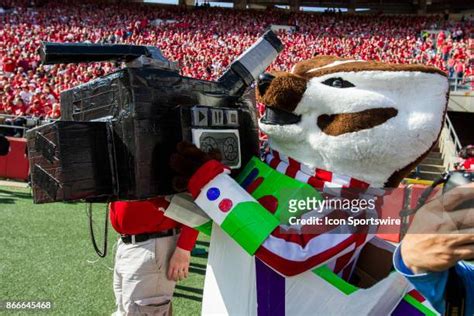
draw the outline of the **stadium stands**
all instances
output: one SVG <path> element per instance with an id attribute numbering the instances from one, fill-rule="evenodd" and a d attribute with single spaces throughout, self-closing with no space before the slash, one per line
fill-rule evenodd
<path id="1" fill-rule="evenodd" d="M 317 54 L 324 54 L 400 63 L 422 63 L 439 67 L 463 84 L 469 82 L 474 70 L 468 59 L 468 38 L 473 26 L 472 21 L 449 22 L 439 17 L 397 17 L 366 15 L 355 16 L 334 14 L 290 13 L 276 10 L 258 11 L 244 11 L 210 8 L 185 9 L 177 7 L 162 7 L 142 5 L 66 5 L 53 1 L 39 8 L 32 9 L 23 5 L 29 1 L 5 1 L 11 9 L 0 15 L 0 113 L 12 115 L 0 124 L 22 125 L 23 121 L 14 120 L 17 116 L 59 118 L 59 95 L 61 91 L 113 71 L 118 65 L 112 63 L 44 66 L 39 64 L 39 58 L 36 53 L 41 41 L 64 42 L 84 42 L 132 43 L 158 46 L 169 59 L 179 61 L 184 75 L 205 79 L 216 79 L 237 55 L 253 43 L 261 32 L 272 24 L 294 25 L 295 31 L 278 34 L 287 47 L 270 68 L 287 71 L 297 61 L 310 58 Z M 155 22 L 168 19 L 168 23 L 157 26 Z"/>

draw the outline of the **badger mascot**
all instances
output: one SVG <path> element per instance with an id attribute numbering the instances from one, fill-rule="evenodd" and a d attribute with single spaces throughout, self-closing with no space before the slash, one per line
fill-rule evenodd
<path id="1" fill-rule="evenodd" d="M 436 142 L 441 130 L 447 104 L 448 82 L 445 74 L 438 69 L 420 65 L 398 65 L 322 56 L 295 64 L 291 72 L 276 72 L 262 75 L 257 85 L 257 101 L 265 105 L 266 113 L 260 121 L 260 128 L 268 137 L 270 149 L 262 159 L 254 157 L 237 177 L 230 177 L 228 168 L 190 144 L 181 143 L 171 162 L 173 169 L 188 180 L 188 189 L 201 211 L 199 216 L 187 216 L 184 210 L 171 210 L 166 214 L 202 230 L 213 225 L 205 283 L 202 315 L 332 315 L 339 314 L 364 315 L 430 315 L 435 313 L 410 288 L 402 276 L 390 271 L 390 246 L 375 237 L 370 227 L 330 227 L 317 232 L 305 230 L 305 225 L 290 225 L 282 220 L 282 215 L 288 208 L 287 197 L 299 198 L 310 195 L 322 197 L 347 188 L 356 190 L 365 198 L 377 198 L 382 188 L 397 187 L 402 179 L 425 157 Z M 326 210 L 321 216 L 330 217 L 341 210 Z M 373 268 L 357 268 L 363 261 Z M 375 216 L 366 212 L 365 217 Z M 381 255 L 388 250 L 389 256 Z"/>

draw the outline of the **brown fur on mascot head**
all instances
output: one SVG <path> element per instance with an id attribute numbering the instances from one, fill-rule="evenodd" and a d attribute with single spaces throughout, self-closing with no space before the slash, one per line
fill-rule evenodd
<path id="1" fill-rule="evenodd" d="M 344 59 L 330 56 L 322 56 L 296 64 L 290 72 L 273 72 L 262 76 L 257 86 L 257 101 L 266 105 L 266 113 L 260 123 L 260 128 L 268 135 L 270 147 L 311 167 L 320 168 L 362 180 L 379 187 L 397 186 L 402 179 L 427 155 L 438 139 L 442 126 L 447 106 L 448 82 L 445 74 L 436 68 L 420 65 L 404 65 Z"/>

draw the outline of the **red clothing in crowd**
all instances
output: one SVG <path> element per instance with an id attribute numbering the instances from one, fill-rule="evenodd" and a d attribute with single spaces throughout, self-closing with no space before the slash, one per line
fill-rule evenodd
<path id="1" fill-rule="evenodd" d="M 468 158 L 464 161 L 463 165 L 466 170 L 474 170 L 474 157 L 470 157 L 472 158 Z"/>
<path id="2" fill-rule="evenodd" d="M 455 71 L 458 73 L 460 73 L 464 71 L 464 67 L 463 63 L 459 62 L 457 62 L 455 66 Z"/>
<path id="3" fill-rule="evenodd" d="M 30 106 L 25 112 L 25 114 L 30 115 L 32 115 L 38 117 L 44 114 L 45 110 L 44 107 L 39 107 L 41 106 L 32 105 L 34 106 Z"/>
<path id="4" fill-rule="evenodd" d="M 311 58 L 316 55 L 332 55 L 350 58 L 409 64 L 420 63 L 435 66 L 447 71 L 446 58 L 451 59 L 448 63 L 449 69 L 458 63 L 455 75 L 467 77 L 466 70 L 469 66 L 469 49 L 473 43 L 465 37 L 454 41 L 452 34 L 459 29 L 467 35 L 474 24 L 470 20 L 460 23 L 449 21 L 441 22 L 437 16 L 411 17 L 331 15 L 292 13 L 282 15 L 278 10 L 255 11 L 249 10 L 206 9 L 190 12 L 176 8 L 158 8 L 134 3 L 115 5 L 92 4 L 84 5 L 47 0 L 32 11 L 25 5 L 15 0 L 15 10 L 2 16 L 2 21 L 5 26 L 0 33 L 0 92 L 0 108 L 9 103 L 11 97 L 18 98 L 26 86 L 34 99 L 23 100 L 27 109 L 36 99 L 40 101 L 39 107 L 49 106 L 58 101 L 60 92 L 114 71 L 119 65 L 111 62 L 40 66 L 40 59 L 37 53 L 41 41 L 62 42 L 104 42 L 158 46 L 166 57 L 179 62 L 182 75 L 207 80 L 217 80 L 230 63 L 248 47 L 252 45 L 267 25 L 276 24 L 298 25 L 299 31 L 277 33 L 286 47 L 268 70 L 288 71 L 296 62 Z M 439 28 L 445 31 L 422 40 L 418 38 L 422 31 L 437 23 Z M 156 28 L 149 22 L 158 18 L 173 20 L 177 23 L 165 23 Z M 49 112 L 45 109 L 42 114 L 34 111 L 33 115 L 43 115 Z M 1 74 L 2 68 L 6 75 Z"/>
<path id="5" fill-rule="evenodd" d="M 60 118 L 61 114 L 61 113 L 59 108 L 55 109 L 51 109 L 46 116 L 46 118 L 56 119 Z"/>
<path id="6" fill-rule="evenodd" d="M 13 112 L 12 114 L 16 116 L 20 116 L 24 115 L 25 111 L 25 107 L 21 106 L 14 106 L 16 107 L 12 108 L 12 112 Z"/>
<path id="7" fill-rule="evenodd" d="M 181 233 L 177 242 L 177 246 L 186 250 L 192 250 L 197 239 L 198 231 L 183 225 L 171 219 L 164 216 L 164 210 L 169 206 L 169 202 L 163 197 L 141 201 L 124 201 L 112 202 L 110 205 L 110 220 L 111 224 L 117 232 L 123 235 L 134 235 L 146 233 L 154 233 L 175 228 L 181 228 Z"/>
<path id="8" fill-rule="evenodd" d="M 6 72 L 14 72 L 16 65 L 15 61 L 12 58 L 6 57 L 3 60 L 3 71 Z"/>

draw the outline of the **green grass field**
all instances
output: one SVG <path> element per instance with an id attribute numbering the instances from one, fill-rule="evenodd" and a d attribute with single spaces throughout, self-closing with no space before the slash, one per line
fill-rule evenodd
<path id="1" fill-rule="evenodd" d="M 2 186 L 0 192 L 0 301 L 18 300 L 31 301 L 49 300 L 53 302 L 53 308 L 46 314 L 63 315 L 110 315 L 114 310 L 114 299 L 112 287 L 112 272 L 117 234 L 110 226 L 108 239 L 109 245 L 109 253 L 105 259 L 100 258 L 95 254 L 90 240 L 86 207 L 85 203 L 62 203 L 33 205 L 29 189 L 12 188 Z M 206 258 L 202 257 L 192 257 L 190 278 L 178 283 L 173 302 L 174 315 L 196 315 L 200 313 Z M 103 238 L 103 227 L 105 211 L 105 205 L 97 205 L 93 208 L 96 236 L 100 248 Z M 205 236 L 201 236 L 196 247 L 208 249 L 208 241 Z M 0 315 L 8 315 L 19 314 L 32 315 L 31 311 L 14 313 L 0 310 Z"/>

